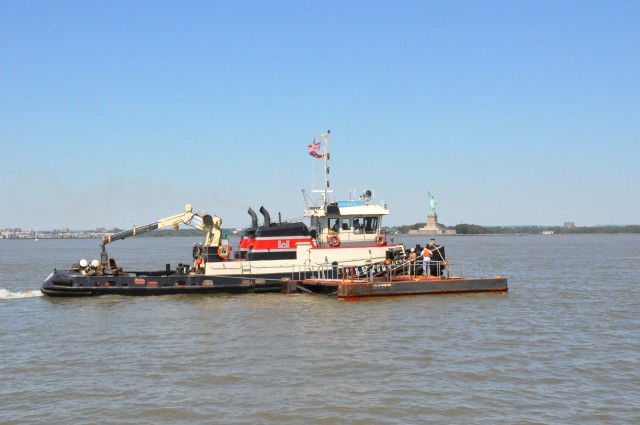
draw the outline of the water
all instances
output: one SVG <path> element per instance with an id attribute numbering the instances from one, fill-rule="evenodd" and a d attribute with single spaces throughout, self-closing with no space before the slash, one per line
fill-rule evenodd
<path id="1" fill-rule="evenodd" d="M 271 294 L 226 296 L 109 297 L 60 299 L 39 296 L 39 284 L 55 267 L 64 268 L 84 257 L 89 260 L 99 256 L 98 240 L 0 240 L 0 424 L 99 423 L 138 424 L 192 423 L 197 424 L 411 424 L 423 423 L 518 424 L 640 424 L 640 235 L 553 236 L 441 237 L 437 241 L 446 246 L 448 259 L 465 260 L 467 276 L 507 275 L 511 291 L 505 295 L 418 296 L 350 302 L 320 296 Z M 165 263 L 187 262 L 194 239 L 133 239 L 112 243 L 110 253 L 127 269 L 164 269 Z M 403 240 L 410 246 L 425 241 L 408 237 Z"/>

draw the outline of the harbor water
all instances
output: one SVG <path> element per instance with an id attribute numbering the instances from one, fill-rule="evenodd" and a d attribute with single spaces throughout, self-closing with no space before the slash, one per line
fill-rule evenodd
<path id="1" fill-rule="evenodd" d="M 49 298 L 39 293 L 40 282 L 55 268 L 66 268 L 83 258 L 99 258 L 99 240 L 0 240 L 0 424 L 176 424 L 411 424 L 432 423 L 489 424 L 640 424 L 640 235 L 543 236 L 469 236 L 441 237 L 436 241 L 445 246 L 448 260 L 464 260 L 466 276 L 507 276 L 510 290 L 507 294 L 398 297 L 351 302 L 323 296 L 277 294 L 143 297 Z M 109 253 L 127 270 L 163 270 L 167 263 L 189 262 L 193 238 L 132 238 L 109 245 Z M 429 238 L 393 237 L 410 247 Z"/>

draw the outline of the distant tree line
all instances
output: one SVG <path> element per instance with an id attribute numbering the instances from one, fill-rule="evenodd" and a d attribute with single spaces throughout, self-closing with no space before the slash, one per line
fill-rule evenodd
<path id="1" fill-rule="evenodd" d="M 459 224 L 455 226 L 456 234 L 483 234 L 492 233 L 487 228 L 479 225 L 471 224 Z"/>
<path id="2" fill-rule="evenodd" d="M 551 231 L 555 234 L 619 234 L 640 233 L 640 225 L 608 226 L 600 226 L 578 227 L 566 228 L 562 226 L 484 226 L 463 223 L 453 226 L 449 226 L 445 229 L 455 229 L 456 234 L 465 235 L 499 234 L 510 235 L 535 234 L 540 234 L 546 231 Z M 412 225 L 397 226 L 392 229 L 402 234 L 407 234 L 411 230 L 417 230 L 425 226 L 427 223 L 416 223 Z"/>
<path id="3" fill-rule="evenodd" d="M 469 224 L 460 224 L 455 226 L 456 233 L 461 234 L 540 234 L 546 231 L 552 232 L 555 234 L 612 234 L 635 233 L 640 233 L 640 225 L 612 226 L 591 226 L 566 228 L 562 226 L 484 226 Z"/>
<path id="4" fill-rule="evenodd" d="M 426 223 L 416 223 L 412 225 L 404 225 L 395 227 L 394 230 L 402 234 L 406 234 L 407 233 L 411 230 L 417 230 L 422 227 L 426 226 Z"/>

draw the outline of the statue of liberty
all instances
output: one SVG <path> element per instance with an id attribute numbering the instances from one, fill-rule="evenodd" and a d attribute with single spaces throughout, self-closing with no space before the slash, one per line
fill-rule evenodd
<path id="1" fill-rule="evenodd" d="M 435 215 L 435 209 L 437 201 L 436 201 L 435 197 L 432 196 L 430 192 L 428 192 L 429 198 L 430 213 L 434 213 Z"/>

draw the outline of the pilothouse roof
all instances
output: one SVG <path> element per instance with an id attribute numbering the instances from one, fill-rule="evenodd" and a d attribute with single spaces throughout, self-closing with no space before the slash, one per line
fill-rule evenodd
<path id="1" fill-rule="evenodd" d="M 382 202 L 379 204 L 370 204 L 363 201 L 341 201 L 329 204 L 325 206 L 310 208 L 304 211 L 304 215 L 308 217 L 337 216 L 353 217 L 368 216 L 376 216 L 389 215 L 390 213 L 386 206 Z"/>

